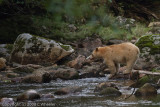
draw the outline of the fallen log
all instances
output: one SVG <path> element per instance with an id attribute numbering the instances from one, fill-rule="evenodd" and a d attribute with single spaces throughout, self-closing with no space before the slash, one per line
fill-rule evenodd
<path id="1" fill-rule="evenodd" d="M 149 75 L 160 76 L 160 72 L 154 72 L 141 70 L 133 70 L 133 72 L 139 72 L 139 74 L 144 74 Z"/>

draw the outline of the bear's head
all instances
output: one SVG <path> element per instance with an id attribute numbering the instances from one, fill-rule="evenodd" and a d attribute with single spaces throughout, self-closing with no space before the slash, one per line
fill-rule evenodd
<path id="1" fill-rule="evenodd" d="M 95 59 L 99 58 L 103 57 L 102 56 L 101 52 L 99 47 L 95 49 L 89 57 L 86 58 L 91 60 L 97 58 Z"/>

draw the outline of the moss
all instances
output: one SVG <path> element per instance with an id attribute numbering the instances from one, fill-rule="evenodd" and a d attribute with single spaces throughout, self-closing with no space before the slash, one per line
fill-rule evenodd
<path id="1" fill-rule="evenodd" d="M 69 51 L 70 47 L 71 46 L 65 45 L 60 45 L 64 50 Z"/>
<path id="2" fill-rule="evenodd" d="M 24 52 L 24 47 L 23 47 L 25 44 L 25 39 L 20 38 L 19 40 L 15 42 L 15 47 L 16 49 L 14 50 Z"/>
<path id="3" fill-rule="evenodd" d="M 8 44 L 4 47 L 8 50 L 8 51 L 10 54 L 13 48 L 13 44 Z"/>
<path id="4" fill-rule="evenodd" d="M 134 87 L 138 88 L 142 86 L 146 83 L 157 83 L 158 79 L 159 81 L 160 76 L 146 76 L 148 75 L 145 76 L 140 79 L 134 84 L 130 87 Z"/>
<path id="5" fill-rule="evenodd" d="M 150 49 L 150 51 L 149 51 L 151 55 L 158 54 L 159 54 L 160 50 L 159 52 L 160 48 L 160 43 L 159 44 L 154 44 L 155 40 L 154 39 L 154 35 L 145 35 L 147 36 L 142 36 L 138 41 L 136 44 L 139 48 L 142 54 L 143 52 L 142 48 L 143 49 L 145 47 L 149 47 Z M 156 35 L 159 37 L 157 40 L 160 42 L 160 37 L 160 35 Z"/>

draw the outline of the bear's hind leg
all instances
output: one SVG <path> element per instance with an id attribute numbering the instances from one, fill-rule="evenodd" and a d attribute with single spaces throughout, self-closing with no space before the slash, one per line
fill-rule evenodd
<path id="1" fill-rule="evenodd" d="M 123 73 L 124 74 L 130 74 L 131 75 L 133 67 L 136 61 L 137 60 L 131 60 L 127 62 L 126 69 Z"/>

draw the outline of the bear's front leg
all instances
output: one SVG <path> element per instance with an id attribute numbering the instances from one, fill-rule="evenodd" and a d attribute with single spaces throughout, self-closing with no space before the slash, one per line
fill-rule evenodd
<path id="1" fill-rule="evenodd" d="M 111 73 L 110 74 L 109 79 L 113 78 L 116 74 L 116 68 L 114 62 L 110 61 L 111 62 L 107 62 L 107 64 Z"/>

